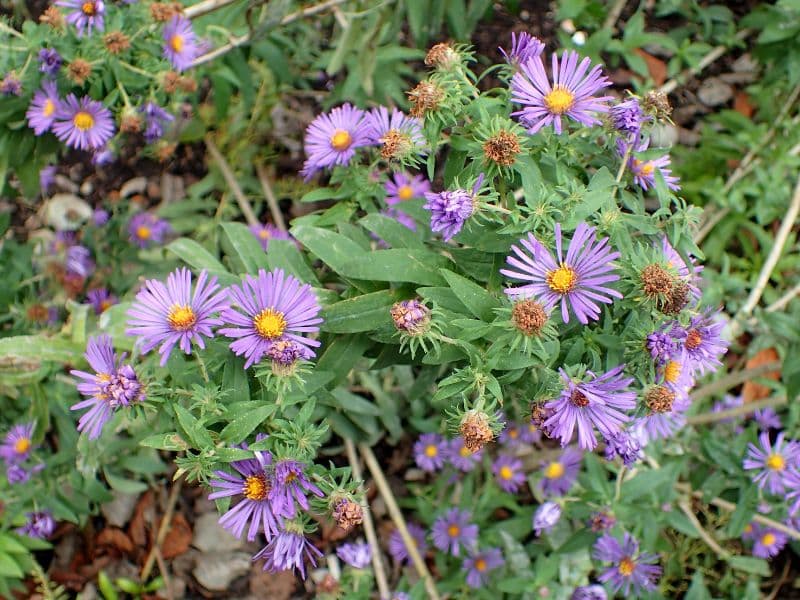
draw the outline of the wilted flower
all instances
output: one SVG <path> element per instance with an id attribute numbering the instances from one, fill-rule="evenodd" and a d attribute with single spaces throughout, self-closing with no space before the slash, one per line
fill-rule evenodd
<path id="1" fill-rule="evenodd" d="M 431 66 L 447 70 L 461 63 L 461 58 L 458 52 L 449 43 L 437 43 L 429 49 L 424 59 L 425 66 Z"/>
<path id="2" fill-rule="evenodd" d="M 562 496 L 568 492 L 576 480 L 581 465 L 583 454 L 578 450 L 574 448 L 567 448 L 559 458 L 542 464 L 542 478 L 540 483 L 542 492 L 545 496 Z"/>
<path id="3" fill-rule="evenodd" d="M 546 309 L 552 309 L 560 300 L 562 319 L 569 323 L 568 305 L 580 322 L 584 324 L 600 318 L 600 308 L 596 302 L 610 304 L 615 298 L 622 298 L 622 293 L 606 286 L 620 277 L 613 273 L 615 267 L 610 263 L 621 255 L 611 249 L 608 237 L 596 242 L 596 229 L 583 223 L 579 224 L 574 233 L 565 257 L 562 253 L 562 239 L 561 226 L 557 222 L 555 229 L 558 263 L 549 252 L 532 234 L 520 241 L 523 248 L 512 246 L 512 255 L 507 256 L 507 263 L 515 269 L 500 269 L 501 274 L 530 283 L 519 287 L 506 289 L 505 293 L 512 297 L 534 296 L 543 302 Z"/>
<path id="4" fill-rule="evenodd" d="M 506 492 L 511 493 L 517 493 L 525 482 L 525 474 L 523 470 L 523 464 L 521 460 L 515 457 L 506 454 L 502 454 L 497 457 L 492 466 L 492 470 L 495 476 L 495 480 L 500 488 Z"/>
<path id="5" fill-rule="evenodd" d="M 371 144 L 364 111 L 346 103 L 316 117 L 305 131 L 304 146 L 307 158 L 300 173 L 307 181 L 317 172 L 324 169 L 330 169 L 337 165 L 347 165 L 355 154 L 356 149 Z"/>
<path id="6" fill-rule="evenodd" d="M 397 302 L 390 309 L 391 316 L 397 330 L 411 336 L 416 336 L 424 334 L 429 330 L 431 314 L 430 309 L 420 300 L 414 299 Z"/>
<path id="7" fill-rule="evenodd" d="M 57 0 L 54 5 L 65 7 L 73 10 L 66 16 L 66 21 L 76 27 L 78 37 L 82 37 L 85 29 L 90 36 L 94 27 L 97 31 L 104 31 L 104 22 L 105 8 L 103 0 Z"/>
<path id="8" fill-rule="evenodd" d="M 595 583 L 594 585 L 583 586 L 576 588 L 570 598 L 570 600 L 607 600 L 607 594 L 604 587 Z"/>
<path id="9" fill-rule="evenodd" d="M 597 442 L 594 435 L 593 427 L 597 428 L 601 435 L 608 438 L 619 432 L 621 428 L 630 418 L 624 411 L 636 408 L 636 393 L 625 389 L 633 382 L 633 378 L 626 378 L 623 373 L 624 365 L 620 365 L 605 374 L 598 376 L 588 371 L 589 381 L 575 383 L 563 369 L 559 371 L 566 386 L 558 399 L 548 402 L 545 406 L 553 410 L 553 415 L 546 420 L 545 426 L 551 428 L 552 437 L 560 438 L 563 447 L 569 443 L 577 424 L 579 446 L 585 450 L 595 449 Z"/>
<path id="10" fill-rule="evenodd" d="M 488 585 L 491 571 L 498 569 L 504 565 L 504 560 L 500 548 L 489 548 L 489 549 L 473 553 L 469 557 L 465 558 L 462 564 L 462 570 L 467 572 L 466 578 L 466 582 L 468 586 L 474 589 Z"/>
<path id="11" fill-rule="evenodd" d="M 410 113 L 411 117 L 418 118 L 422 118 L 428 113 L 437 110 L 445 97 L 445 90 L 436 83 L 431 81 L 420 81 L 412 90 L 407 93 L 408 98 L 411 105 Z"/>
<path id="12" fill-rule="evenodd" d="M 304 463 L 289 459 L 281 459 L 276 462 L 273 470 L 272 487 L 269 491 L 269 498 L 275 514 L 291 519 L 297 514 L 297 506 L 308 512 L 309 508 L 307 492 L 321 498 L 325 494 L 306 476 Z"/>
<path id="13" fill-rule="evenodd" d="M 38 58 L 40 64 L 39 69 L 41 72 L 51 76 L 57 75 L 62 63 L 62 59 L 59 53 L 54 48 L 44 48 L 39 51 Z"/>
<path id="14" fill-rule="evenodd" d="M 511 82 L 511 101 L 525 107 L 511 114 L 520 117 L 520 121 L 532 135 L 543 127 L 552 124 L 557 135 L 562 132 L 562 114 L 586 126 L 592 126 L 600 123 L 593 113 L 608 111 L 607 102 L 611 96 L 594 97 L 594 95 L 610 85 L 611 81 L 601 74 L 602 69 L 598 64 L 587 74 L 591 62 L 589 58 L 585 58 L 578 64 L 579 56 L 575 51 L 565 50 L 562 55 L 560 64 L 556 54 L 552 54 L 552 85 L 548 79 L 542 59 L 538 56 L 521 63 Z"/>
<path id="15" fill-rule="evenodd" d="M 616 524 L 616 518 L 608 512 L 600 511 L 592 514 L 588 524 L 592 532 L 603 532 L 608 530 Z"/>
<path id="16" fill-rule="evenodd" d="M 297 568 L 301 576 L 305 580 L 306 574 L 305 561 L 309 562 L 312 566 L 316 566 L 316 560 L 323 555 L 305 536 L 301 526 L 287 523 L 286 529 L 273 536 L 267 545 L 253 557 L 253 560 L 265 559 L 264 570 L 272 573 Z"/>
<path id="17" fill-rule="evenodd" d="M 427 202 L 423 207 L 431 212 L 431 232 L 442 232 L 443 241 L 448 241 L 460 232 L 466 222 L 477 210 L 477 195 L 484 180 L 484 174 L 481 172 L 471 190 L 459 189 L 435 193 L 426 191 L 425 196 Z"/>
<path id="18" fill-rule="evenodd" d="M 443 437 L 434 433 L 427 433 L 421 435 L 414 445 L 414 450 L 415 461 L 418 467 L 423 470 L 429 472 L 434 472 L 441 469 L 444 465 L 445 459 L 445 441 Z"/>
<path id="19" fill-rule="evenodd" d="M 399 530 L 395 529 L 389 537 L 388 548 L 390 553 L 395 561 L 399 563 L 410 562 L 410 556 Z M 409 522 L 407 525 L 408 532 L 416 548 L 421 556 L 425 555 L 427 551 L 426 537 L 425 530 L 417 524 Z"/>
<path id="20" fill-rule="evenodd" d="M 432 529 L 432 538 L 435 546 L 442 552 L 448 552 L 454 556 L 459 556 L 462 544 L 466 549 L 470 548 L 475 544 L 478 534 L 478 526 L 469 522 L 471 518 L 470 512 L 453 508 L 435 520 Z"/>
<path id="21" fill-rule="evenodd" d="M 0 83 L 0 95 L 7 96 L 20 96 L 22 93 L 22 83 L 14 72 L 11 72 L 6 74 Z"/>
<path id="22" fill-rule="evenodd" d="M 426 154 L 425 144 L 420 121 L 414 117 L 410 117 L 395 108 L 390 112 L 385 106 L 379 106 L 367 113 L 365 119 L 366 134 L 369 144 L 381 146 L 381 155 L 384 159 L 409 160 L 414 156 Z"/>
<path id="23" fill-rule="evenodd" d="M 339 558 L 347 564 L 357 569 L 363 569 L 370 564 L 372 555 L 370 545 L 366 543 L 345 543 L 337 548 L 336 553 Z"/>
<path id="24" fill-rule="evenodd" d="M 113 55 L 117 55 L 130 48 L 130 38 L 121 31 L 113 31 L 106 34 L 103 39 L 106 49 Z"/>
<path id="25" fill-rule="evenodd" d="M 56 115 L 61 105 L 61 101 L 59 97 L 57 87 L 55 81 L 44 81 L 42 84 L 42 89 L 36 92 L 26 113 L 29 127 L 34 130 L 35 135 L 39 136 L 50 130 L 56 119 Z"/>
<path id="26" fill-rule="evenodd" d="M 103 147 L 114 134 L 114 122 L 110 111 L 103 104 L 85 96 L 79 100 L 74 94 L 69 94 L 60 104 L 56 112 L 56 118 L 52 128 L 55 135 L 68 146 L 81 150 L 97 149 Z"/>
<path id="27" fill-rule="evenodd" d="M 341 498 L 335 505 L 332 512 L 332 517 L 341 528 L 347 531 L 363 522 L 363 509 L 360 504 L 352 500 L 345 498 Z"/>
<path id="28" fill-rule="evenodd" d="M 518 65 L 526 62 L 531 59 L 539 57 L 543 52 L 545 48 L 545 44 L 537 38 L 526 32 L 511 32 L 511 50 L 507 53 L 502 47 L 498 48 L 509 64 L 514 65 Z"/>
<path id="29" fill-rule="evenodd" d="M 176 71 L 181 72 L 190 68 L 196 58 L 200 55 L 201 47 L 193 30 L 191 21 L 182 15 L 174 15 L 164 27 L 163 36 L 164 41 L 163 52 L 164 57 L 170 62 Z"/>
<path id="30" fill-rule="evenodd" d="M 34 448 L 32 440 L 35 425 L 34 421 L 30 423 L 15 425 L 8 431 L 0 448 L 0 455 L 8 465 L 12 465 L 21 463 L 27 460 Z"/>
<path id="31" fill-rule="evenodd" d="M 141 106 L 139 110 L 144 115 L 145 121 L 145 125 L 144 138 L 147 143 L 152 143 L 161 138 L 164 134 L 164 129 L 167 123 L 174 121 L 175 117 L 155 102 L 150 101 Z"/>
<path id="32" fill-rule="evenodd" d="M 594 545 L 593 557 L 597 560 L 613 563 L 598 577 L 599 581 L 610 584 L 615 593 L 621 591 L 626 596 L 637 595 L 644 591 L 649 591 L 655 589 L 655 582 L 661 573 L 661 568 L 655 564 L 658 560 L 658 556 L 644 552 L 639 553 L 638 542 L 629 534 L 625 532 L 622 543 L 609 534 L 602 535 Z"/>
<path id="33" fill-rule="evenodd" d="M 554 502 L 545 502 L 538 507 L 533 517 L 532 526 L 537 537 L 543 533 L 547 533 L 557 524 L 561 517 L 562 513 L 562 509 L 560 505 Z"/>
<path id="34" fill-rule="evenodd" d="M 103 335 L 89 338 L 85 356 L 95 374 L 71 369 L 71 374 L 79 379 L 77 386 L 78 392 L 89 398 L 69 407 L 73 410 L 89 409 L 79 420 L 78 431 L 86 431 L 89 439 L 93 440 L 99 437 L 105 424 L 110 420 L 113 413 L 121 407 L 126 407 L 145 400 L 145 393 L 132 366 L 122 363 L 126 355 L 117 358 L 114 352 L 110 336 Z"/>
<path id="35" fill-rule="evenodd" d="M 785 492 L 785 478 L 788 469 L 797 466 L 800 455 L 800 445 L 794 441 L 784 442 L 784 432 L 779 433 L 773 445 L 770 441 L 768 432 L 762 432 L 759 436 L 759 447 L 749 442 L 747 456 L 743 463 L 743 469 L 748 470 L 759 470 L 752 476 L 754 482 L 762 489 L 766 487 L 771 494 L 780 494 Z"/>
<path id="36" fill-rule="evenodd" d="M 172 232 L 172 228 L 168 222 L 149 212 L 141 212 L 133 216 L 129 222 L 128 229 L 131 241 L 141 248 L 147 248 L 155 244 L 161 244 L 167 235 Z"/>
<path id="37" fill-rule="evenodd" d="M 19 535 L 23 535 L 31 538 L 42 539 L 46 539 L 50 537 L 55 530 L 56 524 L 54 519 L 50 511 L 45 510 L 43 511 L 26 513 L 27 519 L 25 525 L 15 530 Z"/>
<path id="38" fill-rule="evenodd" d="M 478 410 L 470 410 L 465 413 L 461 420 L 459 427 L 459 431 L 464 440 L 464 446 L 472 452 L 477 452 L 494 439 L 495 435 L 495 431 L 492 420 L 485 412 Z"/>
<path id="39" fill-rule="evenodd" d="M 236 356 L 246 356 L 245 368 L 261 360 L 275 342 L 291 340 L 305 347 L 310 358 L 314 356 L 314 348 L 319 347 L 320 341 L 302 335 L 316 333 L 322 320 L 318 315 L 321 308 L 310 286 L 287 274 L 281 268 L 268 272 L 261 269 L 256 277 L 246 275 L 241 286 L 234 285 L 229 288 L 230 300 L 239 310 L 230 307 L 223 312 L 222 317 L 230 326 L 220 329 L 220 333 L 234 339 L 230 346 Z"/>
<path id="40" fill-rule="evenodd" d="M 396 172 L 385 182 L 386 199 L 387 204 L 391 206 L 412 199 L 425 197 L 425 194 L 430 191 L 430 182 L 422 175 L 418 174 L 411 177 L 406 172 Z"/>
<path id="41" fill-rule="evenodd" d="M 516 328 L 525 335 L 530 337 L 539 335 L 547 322 L 549 315 L 543 304 L 534 300 L 528 299 L 521 299 L 514 302 L 511 314 L 511 321 Z"/>

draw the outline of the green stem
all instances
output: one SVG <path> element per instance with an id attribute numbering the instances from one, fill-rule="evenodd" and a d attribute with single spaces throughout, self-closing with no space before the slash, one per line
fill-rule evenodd
<path id="1" fill-rule="evenodd" d="M 210 383 L 209 375 L 205 364 L 199 352 L 195 354 L 198 365 L 200 368 L 201 375 L 204 380 L 207 384 Z"/>
<path id="2" fill-rule="evenodd" d="M 140 75 L 147 77 L 151 79 L 156 80 L 157 76 L 132 65 L 124 61 L 119 61 L 119 63 L 122 67 Z"/>
<path id="3" fill-rule="evenodd" d="M 4 22 L 0 21 L 0 31 L 4 31 L 24 41 L 27 41 L 24 35 L 16 30 L 10 27 Z"/>
<path id="4" fill-rule="evenodd" d="M 625 172 L 627 165 L 629 159 L 631 155 L 633 147 L 633 143 L 628 143 L 626 150 L 616 176 L 615 180 L 618 184 L 620 182 Z M 616 187 L 613 194 L 616 195 Z"/>

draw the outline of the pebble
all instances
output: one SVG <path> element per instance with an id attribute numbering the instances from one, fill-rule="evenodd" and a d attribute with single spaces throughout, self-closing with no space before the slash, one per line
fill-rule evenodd
<path id="1" fill-rule="evenodd" d="M 733 96 L 733 90 L 731 86 L 715 76 L 707 79 L 703 82 L 698 90 L 697 95 L 700 101 L 707 106 L 719 106 L 725 104 L 731 100 Z"/>
<path id="2" fill-rule="evenodd" d="M 215 512 L 213 513 L 209 512 L 196 519 L 194 526 L 194 534 L 192 545 L 204 553 L 219 552 L 229 552 L 241 549 L 244 545 L 242 540 L 234 536 L 227 531 L 218 523 L 219 515 Z"/>
<path id="3" fill-rule="evenodd" d="M 205 588 L 210 591 L 225 591 L 235 579 L 249 572 L 251 565 L 251 555 L 244 552 L 215 552 L 211 554 L 202 554 L 197 559 L 195 568 L 192 572 L 196 580 Z"/>

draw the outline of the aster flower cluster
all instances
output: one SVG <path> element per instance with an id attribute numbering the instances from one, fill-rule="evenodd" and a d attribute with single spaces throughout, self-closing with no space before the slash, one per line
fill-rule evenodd
<path id="1" fill-rule="evenodd" d="M 35 461 L 33 454 L 37 447 L 33 441 L 35 422 L 13 425 L 5 435 L 0 446 L 0 457 L 4 462 L 6 470 L 6 477 L 10 485 L 14 485 L 28 482 L 33 475 L 44 469 L 44 463 Z"/>

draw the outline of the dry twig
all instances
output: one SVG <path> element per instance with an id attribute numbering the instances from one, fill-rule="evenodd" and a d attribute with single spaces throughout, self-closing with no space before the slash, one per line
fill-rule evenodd
<path id="1" fill-rule="evenodd" d="M 259 222 L 247 198 L 244 194 L 231 168 L 211 138 L 208 135 L 205 140 L 208 149 L 212 157 L 217 163 L 227 184 L 231 189 L 248 224 L 249 225 L 258 225 Z"/>
<path id="2" fill-rule="evenodd" d="M 283 216 L 269 181 L 268 175 L 263 165 L 257 163 L 256 171 L 274 223 L 281 231 L 286 231 L 287 229 Z"/>
<path id="3" fill-rule="evenodd" d="M 164 516 L 159 527 L 155 541 L 147 557 L 141 573 L 141 581 L 146 582 L 150 575 L 156 560 L 156 556 L 160 546 L 162 545 L 167 534 L 172 520 L 177 502 L 182 486 L 182 479 L 178 479 L 173 485 L 168 498 L 167 505 Z"/>

